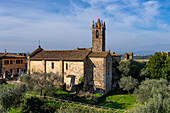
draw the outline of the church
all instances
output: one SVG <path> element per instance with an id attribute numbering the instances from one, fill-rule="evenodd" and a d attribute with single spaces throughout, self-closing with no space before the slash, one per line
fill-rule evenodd
<path id="1" fill-rule="evenodd" d="M 51 73 L 49 72 L 58 73 L 63 77 L 63 81 L 66 85 L 66 89 L 70 91 L 72 91 L 74 86 L 78 85 L 80 82 L 80 80 L 83 76 L 84 80 L 84 89 L 88 91 L 91 91 L 97 93 L 101 93 L 105 94 L 112 90 L 112 64 L 114 57 L 116 57 L 120 58 L 120 55 L 118 55 L 109 51 L 105 51 L 105 35 L 106 27 L 105 22 L 101 21 L 103 20 L 98 19 L 98 20 L 95 24 L 93 20 L 92 27 L 92 48 L 87 49 L 85 48 L 78 48 L 74 50 L 44 50 L 39 44 L 39 47 L 30 54 L 28 54 L 27 61 L 28 59 L 27 69 L 27 73 L 30 74 L 34 72 Z"/>

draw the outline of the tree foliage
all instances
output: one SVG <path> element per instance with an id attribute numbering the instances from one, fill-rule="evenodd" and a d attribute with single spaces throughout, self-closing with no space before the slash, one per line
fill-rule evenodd
<path id="1" fill-rule="evenodd" d="M 151 55 L 149 59 L 149 62 L 147 62 L 147 67 L 149 70 L 151 74 L 151 77 L 155 79 L 163 78 L 169 80 L 170 80 L 170 68 L 169 70 L 170 64 L 170 58 L 167 57 L 167 54 L 159 52 L 156 52 L 153 56 Z"/>
<path id="2" fill-rule="evenodd" d="M 169 94 L 170 90 L 170 86 L 169 82 L 165 79 L 156 80 L 156 79 L 148 79 L 144 81 L 143 81 L 140 86 L 136 89 L 135 89 L 134 93 L 136 96 L 137 101 L 142 104 L 138 104 L 129 112 L 134 113 L 169 113 L 170 111 L 169 104 L 170 106 L 170 96 Z"/>
<path id="3" fill-rule="evenodd" d="M 8 87 L 3 85 L 1 85 L 0 88 L 0 102 L 1 110 L 5 110 L 4 111 L 8 110 L 12 107 L 18 106 L 20 103 L 22 99 L 23 95 L 25 91 L 25 87 L 23 85 L 19 86 Z"/>
<path id="4" fill-rule="evenodd" d="M 150 99 L 148 98 L 153 98 L 154 94 L 155 95 L 161 94 L 163 98 L 167 98 L 169 97 L 170 87 L 170 86 L 167 80 L 163 79 L 158 80 L 154 79 L 148 79 L 146 80 L 139 85 L 139 87 L 135 89 L 134 93 L 136 96 L 138 102 L 141 103 L 147 102 Z"/>
<path id="5" fill-rule="evenodd" d="M 126 61 L 121 61 L 119 64 L 118 68 L 123 75 L 128 76 L 133 76 L 131 77 L 135 78 L 139 80 L 140 78 L 139 74 L 142 68 L 144 67 L 145 63 L 141 62 L 134 61 L 133 59 L 130 59 Z"/>
<path id="6" fill-rule="evenodd" d="M 40 93 L 40 96 L 43 96 L 41 95 L 45 96 L 47 95 L 52 96 L 54 93 L 56 87 L 61 87 L 63 84 L 63 80 L 62 76 L 61 76 L 57 73 L 58 74 L 50 73 L 34 73 L 30 75 L 26 75 L 21 78 L 21 81 L 25 83 L 29 91 L 30 90 L 34 90 Z"/>
<path id="7" fill-rule="evenodd" d="M 170 106 L 170 98 L 163 98 L 161 94 L 157 94 L 159 95 L 154 95 L 153 98 L 150 98 L 147 103 L 143 104 L 137 105 L 131 110 L 131 113 L 169 113 L 170 111 L 169 104 Z"/>
<path id="8" fill-rule="evenodd" d="M 139 74 L 139 75 L 141 79 L 141 80 L 145 80 L 146 78 L 150 78 L 150 72 L 148 68 L 146 67 L 143 68 L 143 70 L 142 68 Z"/>
<path id="9" fill-rule="evenodd" d="M 36 97 L 30 97 L 32 98 L 27 98 L 25 103 L 22 107 L 22 112 L 25 113 L 32 113 L 30 112 L 35 113 L 55 113 L 56 109 L 57 111 L 58 105 L 57 107 L 54 103 L 50 103 L 47 101 L 45 101 Z"/>
<path id="10" fill-rule="evenodd" d="M 138 83 L 137 79 L 135 79 L 130 76 L 126 77 L 122 77 L 120 80 L 120 83 L 119 84 L 120 88 L 124 88 L 122 89 L 128 91 L 129 95 L 130 94 L 129 91 L 134 89 L 137 85 Z"/>

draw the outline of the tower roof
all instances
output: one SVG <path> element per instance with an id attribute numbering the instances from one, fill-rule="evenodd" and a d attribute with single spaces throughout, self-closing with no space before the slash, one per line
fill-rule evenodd
<path id="1" fill-rule="evenodd" d="M 94 25 L 94 19 L 92 23 L 92 28 L 105 28 L 105 21 L 104 24 L 102 19 L 101 21 L 99 17 L 97 23 L 96 21 Z"/>

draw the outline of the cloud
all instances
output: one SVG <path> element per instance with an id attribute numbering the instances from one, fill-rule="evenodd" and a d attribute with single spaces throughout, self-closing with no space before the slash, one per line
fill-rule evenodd
<path id="1" fill-rule="evenodd" d="M 67 2 L 60 0 L 58 1 L 50 0 L 47 2 L 44 0 L 32 0 L 28 1 L 24 0 L 22 1 L 16 0 L 11 3 L 8 0 L 0 5 L 0 51 L 4 51 L 5 48 L 10 51 L 24 51 L 33 51 L 37 46 L 39 39 L 42 45 L 45 49 L 74 49 L 78 47 L 91 47 L 91 24 L 93 20 L 97 21 L 97 18 L 100 18 L 106 21 L 107 31 L 107 38 L 106 40 L 107 44 L 107 48 L 116 51 L 125 51 L 131 50 L 133 51 L 142 49 L 147 50 L 147 48 L 150 44 L 154 45 L 165 44 L 167 48 L 167 42 L 170 42 L 169 37 L 170 36 L 169 29 L 169 23 L 166 21 L 159 18 L 162 14 L 162 9 L 163 5 L 161 1 L 155 1 L 151 0 L 147 1 L 139 0 L 86 0 L 78 1 L 72 0 Z M 154 49 L 154 47 L 150 47 L 150 49 Z"/>

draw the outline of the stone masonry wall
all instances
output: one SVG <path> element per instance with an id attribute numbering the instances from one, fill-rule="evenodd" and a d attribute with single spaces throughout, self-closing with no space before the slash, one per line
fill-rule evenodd
<path id="1" fill-rule="evenodd" d="M 106 92 L 104 93 L 108 93 L 107 92 L 111 91 L 112 87 L 112 59 L 111 55 L 108 55 L 106 58 Z"/>
<path id="2" fill-rule="evenodd" d="M 66 80 L 65 79 L 67 75 L 74 75 L 75 77 L 75 84 L 76 86 L 79 82 L 79 80 L 81 76 L 84 77 L 84 61 L 64 61 L 64 83 Z M 66 69 L 66 65 L 68 65 L 68 69 Z"/>
<path id="3" fill-rule="evenodd" d="M 49 73 L 51 72 L 61 74 L 61 70 L 60 61 L 46 61 L 46 72 Z M 52 69 L 52 63 L 54 63 L 54 69 Z"/>
<path id="4" fill-rule="evenodd" d="M 105 85 L 105 75 L 104 68 L 105 70 L 104 58 L 89 58 L 93 64 L 93 67 L 91 69 L 93 70 L 88 70 L 92 72 L 91 75 L 87 75 L 92 77 L 92 79 L 88 81 L 89 86 L 90 85 L 94 85 L 94 89 L 99 88 L 105 90 L 106 86 Z"/>
<path id="5" fill-rule="evenodd" d="M 30 61 L 30 70 L 31 74 L 33 72 L 45 72 L 44 65 L 45 67 L 45 62 L 43 61 Z"/>

